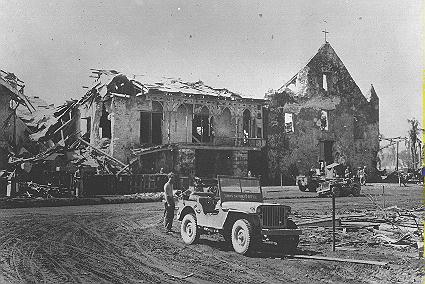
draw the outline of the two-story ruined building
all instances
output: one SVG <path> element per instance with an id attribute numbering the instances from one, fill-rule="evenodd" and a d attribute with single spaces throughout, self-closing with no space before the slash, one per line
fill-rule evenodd
<path id="1" fill-rule="evenodd" d="M 212 177 L 218 174 L 237 175 L 246 175 L 249 169 L 256 174 L 264 174 L 258 162 L 261 158 L 261 150 L 265 143 L 264 136 L 263 110 L 264 100 L 243 97 L 226 89 L 217 89 L 206 85 L 200 81 L 192 83 L 172 78 L 161 78 L 154 80 L 145 76 L 126 76 L 114 71 L 94 71 L 97 75 L 96 86 L 87 92 L 81 108 L 82 134 L 91 144 L 103 147 L 112 156 L 125 163 L 131 163 L 136 172 L 147 173 L 156 173 L 162 168 L 165 172 L 174 171 L 184 175 Z"/>
<path id="2" fill-rule="evenodd" d="M 335 162 L 344 164 L 352 168 L 366 166 L 370 174 L 376 167 L 377 155 L 379 148 L 379 100 L 372 85 L 369 93 L 365 97 L 330 44 L 326 42 L 301 70 L 280 88 L 267 94 L 268 102 L 267 123 L 267 156 L 269 171 L 268 176 L 270 181 L 278 183 L 282 175 L 285 182 L 293 182 L 297 174 L 304 174 L 310 169 L 316 167 L 320 160 L 328 164 Z"/>

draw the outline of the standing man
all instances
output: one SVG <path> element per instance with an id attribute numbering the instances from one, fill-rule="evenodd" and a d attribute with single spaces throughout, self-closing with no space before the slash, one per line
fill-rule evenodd
<path id="1" fill-rule="evenodd" d="M 173 196 L 173 188 L 174 180 L 175 178 L 174 173 L 170 172 L 168 175 L 168 180 L 166 184 L 165 182 L 164 189 L 164 201 L 165 206 L 164 217 L 164 225 L 167 233 L 172 232 L 172 228 L 174 216 L 175 204 Z"/>

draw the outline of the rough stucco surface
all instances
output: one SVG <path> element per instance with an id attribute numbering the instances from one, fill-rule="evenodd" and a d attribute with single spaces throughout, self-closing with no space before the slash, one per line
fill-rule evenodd
<path id="1" fill-rule="evenodd" d="M 178 156 L 176 166 L 176 172 L 180 173 L 183 176 L 191 176 L 194 174 L 195 168 L 195 150 L 193 149 L 179 149 L 178 152 Z"/>
<path id="2" fill-rule="evenodd" d="M 131 154 L 131 149 L 140 147 L 140 111 L 149 111 L 151 107 L 147 101 L 139 100 L 137 97 L 133 96 L 128 98 L 113 97 L 111 105 L 111 120 L 112 138 L 113 155 L 118 159 L 125 162 Z"/>
<path id="3" fill-rule="evenodd" d="M 248 151 L 244 150 L 240 150 L 238 151 L 233 151 L 232 160 L 233 175 L 238 176 L 246 176 L 248 171 Z"/>
<path id="4" fill-rule="evenodd" d="M 379 100 L 372 86 L 371 88 L 370 101 L 366 99 L 333 49 L 329 44 L 324 44 L 318 52 L 296 76 L 292 81 L 278 91 L 269 95 L 269 102 L 267 127 L 268 139 L 267 153 L 269 164 L 269 181 L 276 183 L 280 182 L 280 177 L 282 173 L 284 182 L 289 183 L 293 182 L 296 175 L 305 173 L 311 168 L 316 167 L 320 154 L 319 141 L 333 141 L 332 154 L 334 161 L 346 164 L 352 168 L 366 166 L 370 174 L 375 167 L 377 153 L 379 149 Z M 284 124 L 284 112 L 293 114 L 294 128 L 294 133 L 285 133 Z M 329 130 L 322 130 L 320 120 L 322 109 L 328 112 Z M 326 73 L 328 90 L 323 89 L 323 73 Z M 355 128 L 359 128 L 363 134 L 362 138 L 355 137 Z"/>

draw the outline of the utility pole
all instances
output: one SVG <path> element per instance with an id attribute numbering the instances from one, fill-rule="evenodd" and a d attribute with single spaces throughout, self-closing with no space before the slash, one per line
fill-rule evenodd
<path id="1" fill-rule="evenodd" d="M 406 137 L 402 137 L 398 136 L 400 137 L 386 138 L 380 138 L 380 141 L 385 140 L 390 142 L 390 144 L 381 148 L 380 150 L 384 149 L 395 144 L 396 144 L 396 153 L 395 170 L 398 171 L 399 169 L 399 142 L 403 140 L 404 141 L 406 141 L 407 138 Z"/>
<path id="2" fill-rule="evenodd" d="M 399 140 L 397 140 L 396 143 L 396 170 L 398 173 L 399 167 Z"/>
<path id="3" fill-rule="evenodd" d="M 18 106 L 18 104 L 15 100 L 11 99 L 9 102 L 9 106 L 12 112 L 13 118 L 13 129 L 12 136 L 13 150 L 15 153 L 16 156 L 17 154 L 18 149 L 17 144 L 17 129 L 16 125 L 17 121 L 16 116 L 16 110 Z"/>

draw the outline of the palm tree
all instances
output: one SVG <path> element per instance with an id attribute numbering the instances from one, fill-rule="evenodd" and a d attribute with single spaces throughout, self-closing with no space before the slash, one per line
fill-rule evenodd
<path id="1" fill-rule="evenodd" d="M 415 169 L 417 168 L 418 159 L 417 158 L 417 149 L 418 145 L 420 147 L 421 142 L 418 136 L 419 134 L 419 129 L 418 127 L 419 123 L 417 119 L 413 118 L 412 119 L 408 119 L 409 125 L 410 123 L 410 128 L 408 132 L 410 148 L 410 151 L 412 159 L 412 168 Z"/>

